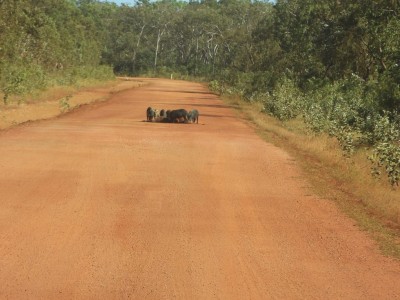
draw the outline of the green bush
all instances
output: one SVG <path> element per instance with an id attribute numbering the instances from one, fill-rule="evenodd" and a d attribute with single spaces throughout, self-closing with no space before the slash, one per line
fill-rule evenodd
<path id="1" fill-rule="evenodd" d="M 391 185 L 399 185 L 400 175 L 400 148 L 398 144 L 387 142 L 380 142 L 374 147 L 372 155 L 368 157 L 373 164 L 372 169 L 372 174 L 376 176 L 380 176 L 383 170 L 385 172 Z"/>
<path id="2" fill-rule="evenodd" d="M 60 110 L 62 113 L 66 112 L 70 110 L 70 105 L 69 101 L 72 96 L 73 95 L 69 95 L 59 100 L 59 104 Z"/>
<path id="3" fill-rule="evenodd" d="M 43 89 L 47 87 L 49 83 L 48 77 L 40 66 L 35 64 L 30 64 L 22 65 L 17 63 L 15 64 L 2 64 L 1 79 L 0 83 L 1 85 L 1 89 L 4 95 L 3 100 L 4 104 L 7 105 L 9 101 L 9 97 L 13 95 L 20 96 L 20 99 L 34 90 Z"/>
<path id="4" fill-rule="evenodd" d="M 365 135 L 368 142 L 373 145 L 378 143 L 385 142 L 390 143 L 399 140 L 400 136 L 400 131 L 399 127 L 400 123 L 398 120 L 398 115 L 394 113 L 391 113 L 387 111 L 384 111 L 382 116 L 380 115 L 375 116 L 371 121 L 372 127 Z"/>
<path id="5" fill-rule="evenodd" d="M 400 146 L 398 143 L 400 138 L 399 119 L 398 114 L 392 113 L 385 111 L 382 116 L 377 116 L 375 120 L 373 130 L 366 135 L 368 140 L 373 146 L 372 154 L 368 157 L 372 164 L 372 175 L 378 176 L 382 174 L 382 170 L 386 174 L 391 185 L 398 185 L 400 178 Z"/>
<path id="6" fill-rule="evenodd" d="M 344 156 L 346 157 L 350 157 L 355 151 L 359 143 L 359 133 L 356 131 L 351 127 L 347 125 L 339 125 L 339 126 L 334 122 L 329 123 L 332 125 L 329 132 L 330 135 L 335 137 L 338 141 L 343 151 Z"/>
<path id="7" fill-rule="evenodd" d="M 0 65 L 0 87 L 3 94 L 3 101 L 5 105 L 7 105 L 11 96 L 18 96 L 20 102 L 27 95 L 36 90 L 42 90 L 56 84 L 61 85 L 74 85 L 81 80 L 89 79 L 102 80 L 107 80 L 115 78 L 111 67 L 107 66 L 99 66 L 95 67 L 89 66 L 84 66 L 67 69 L 54 74 L 47 72 L 39 65 L 26 63 L 26 64 L 19 63 L 9 64 L 4 63 Z"/>
<path id="8" fill-rule="evenodd" d="M 304 102 L 304 96 L 291 80 L 285 78 L 278 84 L 276 88 L 271 95 L 264 100 L 264 111 L 276 117 L 281 120 L 288 120 L 296 117 L 301 113 Z"/>
<path id="9" fill-rule="evenodd" d="M 216 80 L 213 80 L 209 82 L 208 86 L 210 90 L 220 95 L 224 92 L 224 90 L 223 86 L 220 81 Z"/>

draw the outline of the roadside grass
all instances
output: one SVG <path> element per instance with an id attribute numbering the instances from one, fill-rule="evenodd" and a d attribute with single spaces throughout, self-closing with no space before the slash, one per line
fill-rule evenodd
<path id="1" fill-rule="evenodd" d="M 71 86 L 54 86 L 48 89 L 35 91 L 28 95 L 26 95 L 22 98 L 19 96 L 10 97 L 9 104 L 5 105 L 0 101 L 0 130 L 30 121 L 52 118 L 78 108 L 83 105 L 106 100 L 113 94 L 128 89 L 138 87 L 144 84 L 142 80 L 134 78 L 125 79 L 101 81 L 97 80 L 89 80 L 79 81 L 79 84 Z"/>
<path id="2" fill-rule="evenodd" d="M 78 82 L 74 84 L 70 85 L 54 85 L 43 90 L 35 90 L 27 94 L 23 95 L 11 95 L 7 105 L 0 101 L 0 108 L 4 110 L 11 109 L 24 104 L 31 104 L 39 102 L 51 101 L 53 100 L 60 99 L 76 92 L 87 88 L 100 87 L 104 87 L 111 86 L 116 83 L 116 80 L 109 80 L 105 81 L 90 79 L 83 79 Z M 4 95 L 0 91 L 0 98 L 2 99 Z"/>
<path id="3" fill-rule="evenodd" d="M 309 180 L 315 193 L 321 197 L 334 201 L 345 214 L 354 219 L 358 226 L 375 239 L 383 254 L 400 259 L 400 188 L 393 189 L 387 181 L 373 178 L 370 173 L 371 164 L 367 158 L 368 149 L 362 149 L 349 158 L 344 157 L 341 148 L 334 138 L 324 135 L 316 135 L 310 134 L 302 121 L 297 119 L 285 123 L 261 112 L 261 105 L 257 103 L 249 103 L 232 96 L 226 97 L 221 98 L 237 110 L 238 114 L 245 118 L 260 136 L 265 140 L 284 149 L 294 157 Z"/>

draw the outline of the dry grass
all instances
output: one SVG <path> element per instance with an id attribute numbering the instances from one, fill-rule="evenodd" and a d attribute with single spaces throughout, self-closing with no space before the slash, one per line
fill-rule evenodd
<path id="1" fill-rule="evenodd" d="M 11 98 L 9 105 L 0 104 L 0 129 L 8 128 L 25 122 L 51 118 L 71 110 L 78 108 L 79 106 L 99 101 L 103 101 L 107 99 L 114 93 L 124 90 L 140 86 L 144 84 L 140 79 L 134 79 L 126 80 L 121 79 L 105 82 L 90 82 L 80 83 L 80 87 L 68 87 L 62 86 L 54 87 L 45 91 L 38 91 L 28 96 L 22 101 L 17 98 Z M 60 103 L 60 102 L 67 99 L 69 107 L 66 111 Z"/>
<path id="2" fill-rule="evenodd" d="M 378 243 L 384 254 L 400 258 L 400 190 L 392 188 L 385 178 L 376 181 L 370 174 L 370 163 L 367 159 L 367 149 L 362 149 L 350 158 L 345 158 L 336 140 L 326 135 L 315 135 L 309 134 L 301 120 L 294 120 L 283 123 L 261 112 L 261 107 L 258 103 L 250 104 L 235 98 L 223 99 L 229 104 L 237 108 L 239 113 L 246 118 L 262 138 L 286 150 L 296 159 L 313 186 L 314 191 L 320 196 L 335 201 L 342 211 L 355 220 L 361 229 L 367 231 Z"/>

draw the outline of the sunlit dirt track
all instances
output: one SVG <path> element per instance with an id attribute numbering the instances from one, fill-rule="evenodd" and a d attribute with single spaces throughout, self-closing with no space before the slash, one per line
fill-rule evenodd
<path id="1" fill-rule="evenodd" d="M 400 262 L 382 256 L 374 242 L 362 232 L 330 202 L 314 196 L 293 159 L 282 150 L 261 140 L 245 122 L 200 84 L 168 80 L 145 79 L 149 85 L 115 94 L 109 101 L 88 106 L 56 119 L 23 125 L 0 133 L 0 299 L 316 299 L 400 299 Z M 200 110 L 199 124 L 173 124 L 144 122 L 148 105 L 160 109 L 193 108 Z"/>

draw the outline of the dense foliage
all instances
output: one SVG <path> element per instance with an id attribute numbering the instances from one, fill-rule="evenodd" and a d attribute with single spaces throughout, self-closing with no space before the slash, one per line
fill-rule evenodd
<path id="1" fill-rule="evenodd" d="M 80 78 L 101 78 L 113 76 L 111 69 L 100 65 L 102 51 L 104 46 L 106 34 L 104 15 L 109 14 L 103 11 L 102 6 L 92 7 L 92 1 L 49 0 L 6 0 L 0 2 L 0 85 L 4 103 L 7 104 L 10 95 L 24 95 L 38 89 L 43 89 L 54 84 L 73 84 Z M 108 4 L 108 10 L 114 8 Z"/>
<path id="2" fill-rule="evenodd" d="M 110 67 L 118 74 L 133 75 L 196 77 L 209 80 L 211 88 L 219 92 L 236 94 L 249 101 L 263 101 L 265 112 L 284 120 L 301 117 L 313 132 L 325 132 L 337 138 L 347 157 L 361 146 L 372 147 L 373 174 L 386 173 L 392 185 L 398 184 L 400 171 L 399 129 L 400 89 L 400 5 L 397 0 L 338 1 L 334 0 L 279 0 L 272 2 L 241 0 L 209 0 L 182 2 L 174 0 L 149 1 L 139 0 L 132 5 L 117 5 L 96 0 L 2 0 L 0 4 L 0 87 L 6 104 L 10 95 L 23 95 L 35 89 L 44 88 L 54 83 L 71 84 L 79 78 L 110 76 Z"/>

